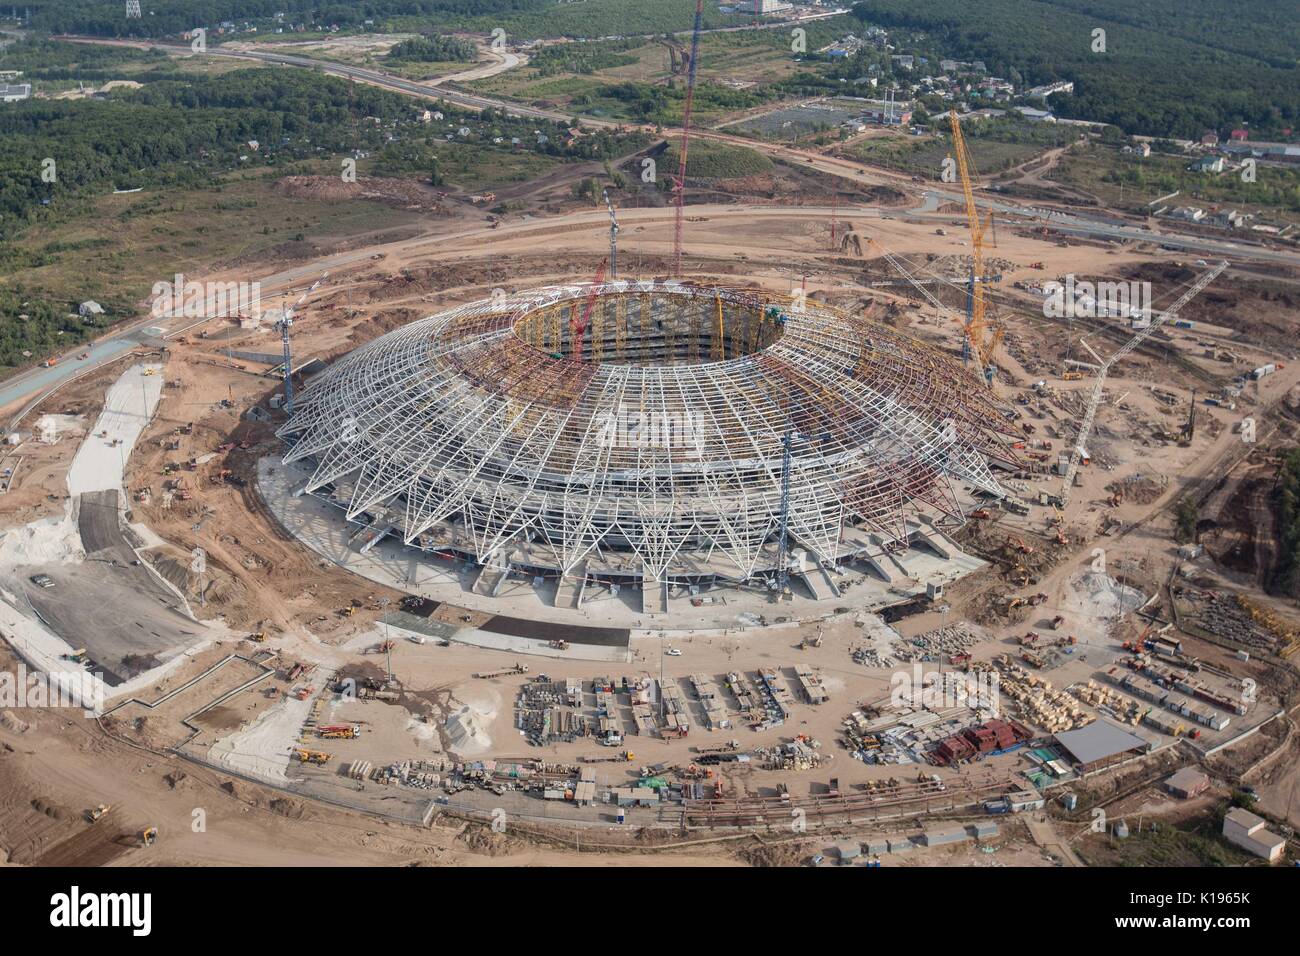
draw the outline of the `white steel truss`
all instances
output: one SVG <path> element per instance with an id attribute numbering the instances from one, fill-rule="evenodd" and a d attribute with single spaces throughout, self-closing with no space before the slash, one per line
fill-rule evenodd
<path id="1" fill-rule="evenodd" d="M 553 287 L 442 312 L 389 333 L 336 362 L 303 390 L 279 435 L 292 445 L 284 460 L 314 463 L 308 493 L 332 484 L 347 491 L 347 517 L 394 524 L 410 546 L 445 547 L 447 539 L 482 563 L 500 555 L 567 575 L 579 568 L 651 579 L 747 578 L 772 569 L 779 526 L 784 436 L 793 430 L 788 533 L 819 562 L 842 560 L 845 528 L 864 528 L 886 541 L 905 541 L 911 514 L 962 516 L 951 481 L 1001 495 L 988 459 L 1014 461 L 1009 426 L 980 385 L 959 363 L 898 331 L 812 302 L 669 282 L 612 281 L 596 286 Z"/>

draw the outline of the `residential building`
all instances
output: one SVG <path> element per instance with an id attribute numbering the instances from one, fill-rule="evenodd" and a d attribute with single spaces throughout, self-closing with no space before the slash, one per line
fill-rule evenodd
<path id="1" fill-rule="evenodd" d="M 1052 123 L 1056 122 L 1056 117 L 1047 111 L 1026 107 L 1014 107 L 1015 110 L 1020 113 L 1022 117 L 1031 122 L 1047 122 Z"/>

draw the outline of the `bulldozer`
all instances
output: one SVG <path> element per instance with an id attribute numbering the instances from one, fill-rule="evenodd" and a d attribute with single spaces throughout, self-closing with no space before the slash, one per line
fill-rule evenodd
<path id="1" fill-rule="evenodd" d="M 86 813 L 87 822 L 94 823 L 98 821 L 110 811 L 111 806 L 106 804 L 100 804 L 90 809 Z"/>

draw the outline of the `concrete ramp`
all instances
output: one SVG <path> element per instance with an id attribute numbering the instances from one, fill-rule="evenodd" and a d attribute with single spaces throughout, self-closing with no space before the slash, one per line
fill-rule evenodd
<path id="1" fill-rule="evenodd" d="M 556 607 L 576 609 L 580 607 L 585 585 L 587 564 L 584 560 L 571 574 L 562 576 L 557 586 L 554 603 Z"/>
<path id="2" fill-rule="evenodd" d="M 483 567 L 476 580 L 472 591 L 478 595 L 498 597 L 508 578 L 509 570 L 504 567 L 490 565 Z"/>
<path id="3" fill-rule="evenodd" d="M 668 609 L 668 591 L 666 582 L 647 576 L 642 578 L 642 596 L 643 612 L 649 614 L 666 614 Z"/>

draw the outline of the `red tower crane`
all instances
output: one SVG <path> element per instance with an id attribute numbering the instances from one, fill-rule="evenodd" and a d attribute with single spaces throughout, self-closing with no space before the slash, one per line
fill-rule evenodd
<path id="1" fill-rule="evenodd" d="M 608 260 L 602 260 L 599 266 L 590 291 L 585 302 L 581 316 L 573 321 L 572 325 L 573 347 L 573 357 L 577 360 L 581 361 L 584 340 L 600 289 L 603 284 Z"/>

